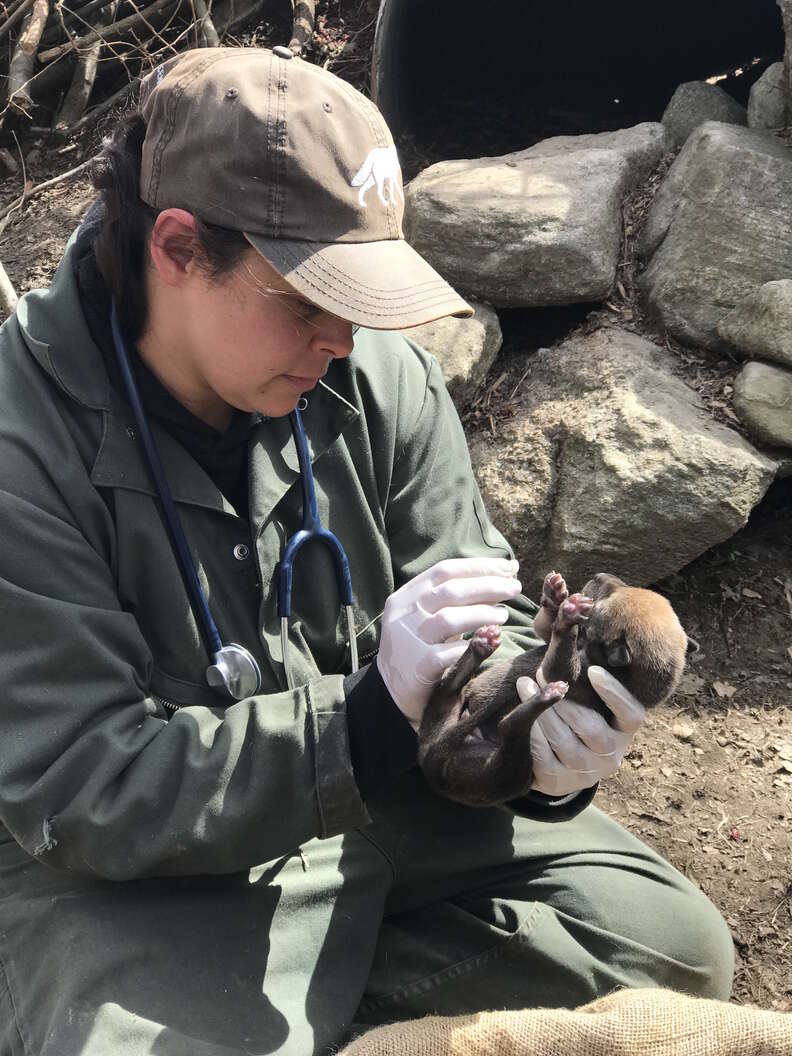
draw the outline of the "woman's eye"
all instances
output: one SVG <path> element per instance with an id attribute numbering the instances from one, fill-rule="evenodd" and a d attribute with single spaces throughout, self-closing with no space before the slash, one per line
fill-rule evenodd
<path id="1" fill-rule="evenodd" d="M 295 299 L 293 303 L 294 308 L 301 318 L 306 319 L 311 319 L 317 316 L 321 313 L 322 309 L 311 302 L 299 299 Z"/>

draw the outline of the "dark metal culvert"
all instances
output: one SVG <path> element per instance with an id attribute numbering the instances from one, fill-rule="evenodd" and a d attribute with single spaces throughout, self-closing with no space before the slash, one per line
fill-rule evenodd
<path id="1" fill-rule="evenodd" d="M 647 120 L 659 120 L 677 84 L 741 68 L 745 72 L 721 83 L 730 93 L 745 103 L 750 86 L 769 63 L 782 57 L 784 43 L 780 12 L 774 0 L 666 0 L 652 4 L 631 0 L 507 0 L 486 4 L 469 0 L 381 0 L 375 37 L 372 92 L 398 139 L 428 158 L 491 155 L 525 147 L 551 135 L 611 130 Z"/>

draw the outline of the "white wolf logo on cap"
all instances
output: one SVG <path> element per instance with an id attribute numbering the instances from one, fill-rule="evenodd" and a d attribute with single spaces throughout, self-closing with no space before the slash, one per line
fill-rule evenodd
<path id="1" fill-rule="evenodd" d="M 372 187 L 376 186 L 379 198 L 383 205 L 396 204 L 396 191 L 403 202 L 404 198 L 399 178 L 400 169 L 395 146 L 386 147 L 378 147 L 371 150 L 362 166 L 351 182 L 351 187 L 360 187 L 359 201 L 362 206 L 366 207 L 365 195 Z M 385 187 L 390 197 L 390 204 L 385 195 Z"/>

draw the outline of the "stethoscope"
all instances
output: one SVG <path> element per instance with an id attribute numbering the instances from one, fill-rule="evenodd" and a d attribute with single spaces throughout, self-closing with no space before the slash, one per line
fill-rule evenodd
<path id="1" fill-rule="evenodd" d="M 116 353 L 127 396 L 132 409 L 152 478 L 162 505 L 167 533 L 205 649 L 212 662 L 206 669 L 206 683 L 237 701 L 259 693 L 262 687 L 261 670 L 250 650 L 236 643 L 223 644 L 204 593 L 145 413 L 132 371 L 114 303 L 111 312 L 111 328 Z M 319 517 L 312 470 L 305 431 L 300 411 L 296 408 L 289 416 L 298 458 L 303 500 L 302 527 L 288 540 L 280 566 L 278 600 L 283 661 L 288 687 L 294 688 L 289 658 L 288 628 L 291 611 L 292 576 L 295 556 L 302 546 L 312 538 L 329 545 L 334 558 L 339 591 L 346 613 L 349 636 L 352 671 L 358 671 L 358 658 L 349 562 L 340 542 L 332 532 L 322 527 Z"/>

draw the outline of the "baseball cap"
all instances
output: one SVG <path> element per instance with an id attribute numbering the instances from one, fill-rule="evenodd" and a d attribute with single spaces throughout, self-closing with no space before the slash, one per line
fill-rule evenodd
<path id="1" fill-rule="evenodd" d="M 402 223 L 404 200 L 400 167 L 390 131 L 375 105 L 342 79 L 295 56 L 288 49 L 222 48 L 197 49 L 171 58 L 146 76 L 141 88 L 140 108 L 147 125 L 142 153 L 140 197 L 154 209 L 183 208 L 210 223 L 241 231 L 292 287 L 317 305 L 350 322 L 378 329 L 404 329 L 449 315 L 470 316 L 473 310 L 404 239 Z"/>

